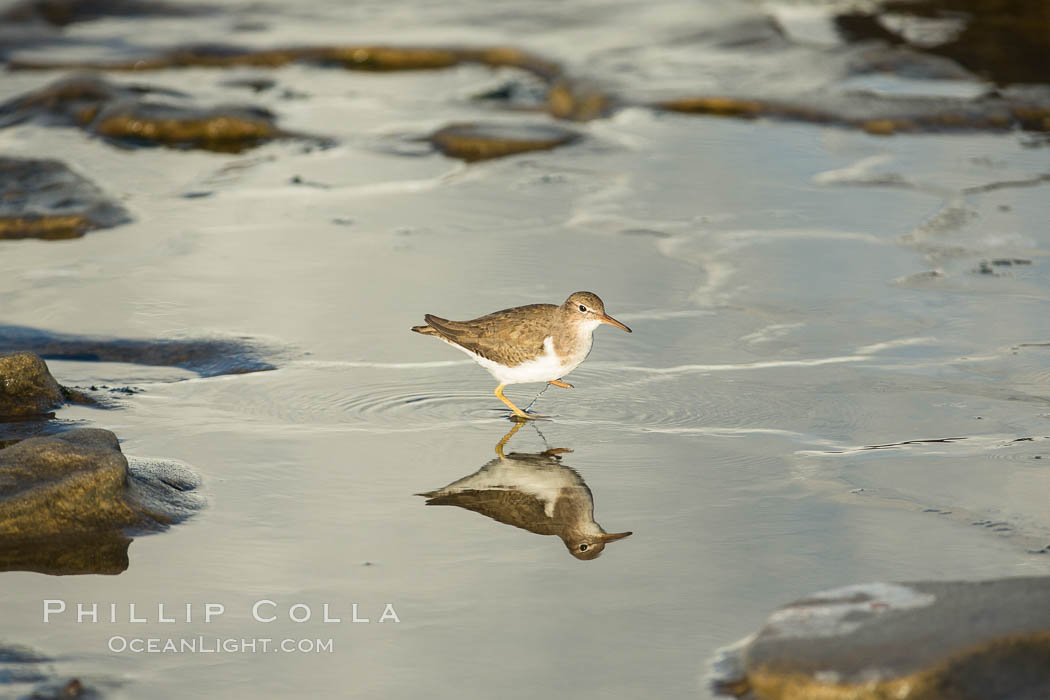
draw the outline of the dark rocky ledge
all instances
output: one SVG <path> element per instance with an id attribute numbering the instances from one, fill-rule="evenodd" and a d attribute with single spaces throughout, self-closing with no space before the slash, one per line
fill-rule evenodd
<path id="1" fill-rule="evenodd" d="M 117 362 L 148 365 L 182 367 L 204 377 L 272 370 L 276 367 L 261 358 L 263 348 L 246 338 L 161 339 L 155 340 L 93 337 L 46 331 L 23 326 L 0 325 L 0 352 L 31 351 L 47 359 Z"/>
<path id="2" fill-rule="evenodd" d="M 0 128 L 31 121 L 47 126 L 77 127 L 117 145 L 126 147 L 159 146 L 182 149 L 199 149 L 229 153 L 241 152 L 279 138 L 310 138 L 320 145 L 327 144 L 325 140 L 286 132 L 277 126 L 275 116 L 266 109 L 247 105 L 225 105 L 202 107 L 188 102 L 186 96 L 175 91 L 141 85 L 118 85 L 90 75 L 73 75 L 34 91 L 14 98 L 0 106 Z"/>
<path id="3" fill-rule="evenodd" d="M 112 227 L 128 222 L 131 218 L 124 208 L 108 197 L 94 184 L 56 160 L 0 157 L 0 239 L 38 238 L 52 240 L 75 238 L 95 229 Z"/>

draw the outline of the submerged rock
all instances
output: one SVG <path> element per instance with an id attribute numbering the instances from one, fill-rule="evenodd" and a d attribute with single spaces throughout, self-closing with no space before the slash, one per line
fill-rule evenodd
<path id="1" fill-rule="evenodd" d="M 0 239 L 36 238 L 54 240 L 80 237 L 90 230 L 112 227 L 130 221 L 130 216 L 120 205 L 107 198 L 99 188 L 58 161 L 49 160 L 0 157 Z"/>
<path id="2" fill-rule="evenodd" d="M 445 155 L 470 162 L 495 158 L 526 152 L 551 149 L 574 142 L 581 137 L 577 132 L 548 125 L 478 124 L 453 124 L 434 132 L 429 138 L 430 142 Z"/>
<path id="3" fill-rule="evenodd" d="M 1019 128 L 1032 131 L 1050 131 L 1050 90 L 1029 88 L 1003 91 L 974 99 L 915 96 L 885 96 L 867 92 L 831 93 L 818 93 L 791 100 L 773 100 L 719 96 L 701 96 L 669 100 L 653 105 L 659 109 L 683 113 L 744 118 L 770 118 L 859 128 L 875 135 L 915 132 L 1001 131 Z"/>
<path id="4" fill-rule="evenodd" d="M 519 49 L 509 47 L 461 48 L 405 46 L 339 45 L 256 49 L 220 44 L 198 44 L 173 47 L 168 50 L 127 60 L 100 62 L 58 62 L 12 61 L 9 67 L 14 70 L 61 69 L 84 70 L 136 71 L 192 67 L 278 67 L 293 63 L 306 63 L 353 70 L 394 71 L 443 69 L 463 63 L 479 63 L 493 67 L 518 67 L 550 81 L 561 75 L 561 67 L 556 63 Z"/>
<path id="5" fill-rule="evenodd" d="M 0 325 L 0 351 L 29 350 L 45 358 L 90 361 L 121 362 L 144 365 L 181 367 L 195 372 L 201 376 L 248 373 L 276 369 L 273 365 L 260 358 L 260 347 L 245 338 L 177 339 L 149 340 L 93 337 L 44 331 L 24 326 Z"/>
<path id="6" fill-rule="evenodd" d="M 75 126 L 115 143 L 128 146 L 163 146 L 175 148 L 196 148 L 221 152 L 239 152 L 279 138 L 296 136 L 277 128 L 275 116 L 267 110 L 250 106 L 226 105 L 207 108 L 186 104 L 152 101 L 151 96 L 160 95 L 171 98 L 184 98 L 183 93 L 140 85 L 116 85 L 92 76 L 79 75 L 57 81 L 41 89 L 13 99 L 0 106 L 0 128 L 31 120 L 49 126 Z"/>
<path id="7" fill-rule="evenodd" d="M 47 680 L 49 676 L 47 665 L 54 660 L 27 647 L 4 644 L 0 646 L 0 684 L 27 683 L 37 683 Z"/>
<path id="8" fill-rule="evenodd" d="M 64 400 L 62 388 L 51 374 L 43 360 L 37 355 L 31 352 L 19 352 L 0 356 L 0 420 L 46 415 L 54 408 L 62 404 Z"/>
<path id="9" fill-rule="evenodd" d="M 549 113 L 556 118 L 577 121 L 587 121 L 606 116 L 613 111 L 615 103 L 611 95 L 591 83 L 566 78 L 562 78 L 552 84 L 547 94 L 547 108 Z"/>
<path id="10" fill-rule="evenodd" d="M 803 700 L 808 698 L 863 700 L 1035 700 L 1050 697 L 1050 577 L 965 582 L 876 583 L 851 586 L 823 592 L 791 604 L 772 614 L 758 635 L 732 650 L 721 660 L 715 687 L 725 694 L 762 700 Z"/>
<path id="11" fill-rule="evenodd" d="M 193 67 L 229 68 L 235 67 L 275 68 L 292 63 L 303 63 L 326 67 L 383 72 L 445 69 L 465 63 L 481 64 L 492 68 L 513 67 L 536 76 L 547 86 L 546 109 L 555 117 L 582 121 L 607 115 L 614 105 L 611 97 L 592 85 L 568 78 L 559 63 L 520 49 L 502 46 L 474 48 L 369 46 L 365 45 L 294 47 L 267 49 L 251 49 L 234 46 L 205 44 L 177 47 L 161 53 L 116 61 L 57 62 L 16 60 L 8 63 L 11 70 L 57 70 L 139 71 Z"/>
<path id="12" fill-rule="evenodd" d="M 57 26 L 64 26 L 76 22 L 95 20 L 108 17 L 183 16 L 201 14 L 207 10 L 203 7 L 184 4 L 176 5 L 150 0 L 23 0 L 14 4 L 0 14 L 0 22 L 44 22 Z"/>
<path id="13" fill-rule="evenodd" d="M 85 127 L 92 122 L 102 105 L 122 101 L 134 102 L 148 95 L 162 95 L 170 97 L 185 97 L 185 93 L 137 84 L 114 84 L 88 74 L 79 74 L 58 80 L 42 88 L 11 99 L 0 105 L 0 128 L 32 120 L 48 126 L 76 126 Z"/>
<path id="14" fill-rule="evenodd" d="M 0 450 L 0 570 L 32 570 L 50 574 L 91 573 L 118 573 L 127 568 L 127 531 L 157 531 L 191 516 L 203 503 L 195 491 L 200 481 L 187 467 L 178 463 L 153 460 L 134 460 L 130 468 L 114 433 L 98 429 L 75 429 L 52 436 L 29 438 Z"/>
<path id="15" fill-rule="evenodd" d="M 9 685 L 24 684 L 38 684 L 30 695 L 19 692 L 11 696 L 31 700 L 69 700 L 75 698 L 96 698 L 100 697 L 94 688 L 86 685 L 78 679 L 56 674 L 53 668 L 56 659 L 24 646 L 4 644 L 0 646 L 0 690 Z"/>

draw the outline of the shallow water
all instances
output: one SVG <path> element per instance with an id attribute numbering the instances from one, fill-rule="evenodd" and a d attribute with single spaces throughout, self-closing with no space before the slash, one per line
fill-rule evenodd
<path id="1" fill-rule="evenodd" d="M 716 649 L 756 630 L 771 609 L 807 593 L 861 581 L 971 578 L 1048 574 L 1050 471 L 1050 295 L 1046 152 L 1015 133 L 879 137 L 835 128 L 659 114 L 636 106 L 576 127 L 585 138 L 565 148 L 465 166 L 412 141 L 446 124 L 474 120 L 550 124 L 546 116 L 500 112 L 468 99 L 517 75 L 473 66 L 423 72 L 373 74 L 290 66 L 270 71 L 194 69 L 109 77 L 185 89 L 202 102 L 243 101 L 272 108 L 284 129 L 335 138 L 325 151 L 285 140 L 237 156 L 161 149 L 120 150 L 78 131 L 27 124 L 0 131 L 0 147 L 9 155 L 59 157 L 117 197 L 136 221 L 75 240 L 0 242 L 0 322 L 66 332 L 140 338 L 249 336 L 277 349 L 274 371 L 207 378 L 176 368 L 52 360 L 51 370 L 63 385 L 131 385 L 143 389 L 109 412 L 71 405 L 58 418 L 114 430 L 128 456 L 178 459 L 198 472 L 208 504 L 199 514 L 161 534 L 134 539 L 128 570 L 116 577 L 4 573 L 0 594 L 3 639 L 51 655 L 56 674 L 80 677 L 113 697 L 248 696 L 456 697 L 709 697 L 705 665 Z M 199 41 L 224 39 L 238 20 L 266 25 L 233 38 L 254 46 L 358 41 L 427 44 L 510 42 L 549 56 L 628 95 L 672 93 L 729 85 L 740 75 L 775 92 L 844 84 L 820 52 L 822 14 L 801 4 L 679 3 L 542 3 L 527 12 L 512 4 L 314 3 L 302 8 L 245 4 L 214 19 L 109 19 L 69 26 L 69 57 L 105 58 L 129 46 L 165 46 L 181 32 Z M 456 508 L 428 508 L 417 495 L 479 470 L 510 426 L 488 375 L 445 345 L 408 333 L 426 311 L 458 319 L 533 301 L 558 302 L 577 288 L 594 290 L 634 334 L 599 328 L 591 358 L 570 377 L 576 388 L 546 390 L 533 407 L 552 419 L 521 429 L 506 450 L 535 453 L 556 447 L 593 493 L 595 518 L 610 532 L 634 531 L 594 561 L 575 561 L 559 542 Z M 106 650 L 111 636 L 335 639 L 332 654 L 119 654 Z M 43 599 L 121 604 L 123 623 L 41 622 Z M 764 33 L 763 8 L 791 21 L 778 66 L 742 39 L 727 48 L 716 37 Z M 209 624 L 155 622 L 157 602 L 201 613 L 206 602 L 224 603 L 227 613 Z M 49 72 L 5 74 L 0 97 L 6 99 L 59 77 Z M 223 80 L 267 76 L 278 86 L 258 94 L 230 91 Z M 260 598 L 279 602 L 277 623 L 253 622 L 250 607 Z M 294 603 L 310 604 L 316 619 L 296 625 L 285 614 Z M 511 400 L 528 405 L 540 386 L 510 387 Z M 149 623 L 128 623 L 126 605 L 152 610 Z M 317 623 L 325 602 L 342 624 Z M 885 89 L 907 91 L 914 84 L 886 77 Z M 401 622 L 377 622 L 389 602 Z M 370 624 L 350 623 L 353 602 Z"/>

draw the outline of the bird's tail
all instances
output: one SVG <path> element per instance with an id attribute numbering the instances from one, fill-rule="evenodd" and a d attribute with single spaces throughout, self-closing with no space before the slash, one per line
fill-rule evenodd
<path id="1" fill-rule="evenodd" d="M 425 335 L 435 336 L 439 335 L 435 329 L 428 325 L 422 325 L 420 326 L 415 326 L 410 329 L 413 331 Z"/>

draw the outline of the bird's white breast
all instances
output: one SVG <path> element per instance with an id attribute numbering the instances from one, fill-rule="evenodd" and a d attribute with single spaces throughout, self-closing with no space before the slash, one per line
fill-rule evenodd
<path id="1" fill-rule="evenodd" d="M 507 367 L 476 354 L 467 349 L 446 340 L 450 344 L 471 356 L 476 362 L 490 373 L 502 384 L 512 384 L 536 382 L 544 382 L 561 378 L 570 372 L 585 359 L 587 352 L 582 353 L 577 357 L 561 358 L 554 352 L 553 338 L 548 336 L 544 341 L 542 354 L 535 358 L 512 367 Z M 589 351 L 589 344 L 585 350 Z"/>

